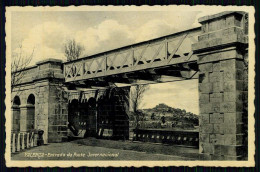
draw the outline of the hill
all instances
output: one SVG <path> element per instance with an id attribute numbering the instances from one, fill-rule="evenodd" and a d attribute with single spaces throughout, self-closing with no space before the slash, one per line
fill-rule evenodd
<path id="1" fill-rule="evenodd" d="M 197 127 L 199 124 L 199 116 L 193 113 L 189 112 L 188 112 L 184 109 L 174 108 L 167 105 L 163 103 L 161 103 L 152 108 L 139 110 L 141 111 L 142 117 L 140 117 L 140 124 L 141 128 L 175 128 L 190 129 L 194 129 L 196 125 Z M 133 121 L 134 117 L 133 117 L 129 119 L 131 120 L 132 119 Z"/>

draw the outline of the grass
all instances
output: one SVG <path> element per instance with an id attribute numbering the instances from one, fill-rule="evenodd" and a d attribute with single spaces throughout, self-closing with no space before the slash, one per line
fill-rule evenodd
<path id="1" fill-rule="evenodd" d="M 86 138 L 88 139 L 83 139 L 72 141 L 80 144 L 90 146 L 102 147 L 109 148 L 117 149 L 126 150 L 138 151 L 143 152 L 155 154 L 161 154 L 178 156 L 190 158 L 195 159 L 199 159 L 199 153 L 198 149 L 185 147 L 169 145 L 158 144 L 150 143 L 139 142 L 123 141 L 106 140 L 91 138 Z"/>

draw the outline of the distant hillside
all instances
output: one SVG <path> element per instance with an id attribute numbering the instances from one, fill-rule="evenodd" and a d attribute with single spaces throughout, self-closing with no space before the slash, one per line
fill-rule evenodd
<path id="1" fill-rule="evenodd" d="M 157 122 L 159 122 L 163 124 L 162 120 L 164 117 L 164 124 L 167 124 L 167 126 L 176 127 L 187 128 L 191 127 L 192 128 L 199 125 L 199 119 L 198 115 L 195 114 L 190 112 L 186 112 L 186 110 L 184 109 L 174 108 L 167 105 L 163 103 L 161 103 L 152 108 L 139 110 L 142 112 L 143 116 L 141 120 L 142 121 L 146 123 Z"/>
<path id="2" fill-rule="evenodd" d="M 156 114 L 160 113 L 161 115 L 171 113 L 173 115 L 189 116 L 191 117 L 198 118 L 198 115 L 195 114 L 190 112 L 186 112 L 186 110 L 184 109 L 174 108 L 167 105 L 163 103 L 161 103 L 157 105 L 153 108 L 148 109 L 144 109 L 141 111 L 148 113 L 158 113 Z"/>

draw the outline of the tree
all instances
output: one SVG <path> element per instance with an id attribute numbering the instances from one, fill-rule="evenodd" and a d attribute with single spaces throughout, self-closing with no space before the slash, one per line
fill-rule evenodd
<path id="1" fill-rule="evenodd" d="M 72 40 L 69 40 L 65 43 L 64 48 L 64 53 L 67 59 L 67 61 L 70 61 L 78 59 L 82 54 L 85 48 L 81 44 L 77 43 L 74 39 L 70 39 Z"/>
<path id="2" fill-rule="evenodd" d="M 161 120 L 163 124 L 167 121 L 165 121 L 165 116 L 163 116 L 162 115 Z"/>
<path id="3" fill-rule="evenodd" d="M 138 122 L 140 121 L 140 117 L 144 114 L 140 111 L 139 110 L 145 91 L 147 91 L 149 87 L 149 85 L 138 85 L 133 87 L 132 88 L 130 94 L 130 98 L 129 102 L 131 106 L 132 111 L 134 112 L 136 124 L 136 128 L 138 128 L 139 127 Z"/>
<path id="4" fill-rule="evenodd" d="M 156 114 L 152 113 L 151 118 L 151 120 L 155 120 L 155 115 Z"/>
<path id="5" fill-rule="evenodd" d="M 26 72 L 25 70 L 29 65 L 30 64 L 34 54 L 34 47 L 31 54 L 27 55 L 23 50 L 22 45 L 19 45 L 19 49 L 18 52 L 13 52 L 12 54 L 11 71 L 11 92 L 13 92 L 14 87 L 15 87 L 20 84 L 22 80 L 26 74 Z M 17 93 L 18 95 L 18 90 Z"/>

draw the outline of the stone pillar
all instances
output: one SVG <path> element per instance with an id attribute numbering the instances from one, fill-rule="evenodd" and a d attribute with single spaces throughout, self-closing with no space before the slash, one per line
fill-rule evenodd
<path id="1" fill-rule="evenodd" d="M 200 18 L 199 21 L 202 25 L 202 33 L 198 38 L 198 43 L 192 45 L 193 51 L 198 55 L 199 75 L 199 96 L 200 118 L 200 146 L 199 150 L 201 154 L 201 159 L 216 160 L 237 160 L 245 158 L 246 155 L 244 151 L 246 146 L 245 140 L 244 117 L 248 115 L 244 110 L 245 106 L 244 97 L 247 97 L 246 87 L 243 81 L 246 76 L 244 75 L 245 65 L 244 60 L 248 43 L 246 34 L 244 30 L 245 26 L 245 13 L 239 12 L 225 12 L 214 15 Z"/>
<path id="2" fill-rule="evenodd" d="M 28 132 L 32 129 L 34 129 L 34 115 L 36 114 L 31 114 L 35 111 L 31 109 L 34 109 L 34 106 L 32 105 L 20 105 L 20 132 Z"/>
<path id="3" fill-rule="evenodd" d="M 35 129 L 36 129 L 35 126 L 35 106 L 33 105 L 27 105 L 27 130 L 29 131 Z"/>
<path id="4" fill-rule="evenodd" d="M 18 105 L 13 105 L 12 108 L 12 114 L 11 118 L 12 122 L 12 132 L 19 132 L 20 130 L 20 109 Z"/>
<path id="5" fill-rule="evenodd" d="M 12 132 L 19 132 L 20 130 L 20 107 L 16 105 L 13 105 L 12 108 L 12 114 L 11 118 L 12 122 Z"/>

